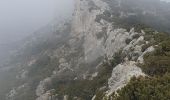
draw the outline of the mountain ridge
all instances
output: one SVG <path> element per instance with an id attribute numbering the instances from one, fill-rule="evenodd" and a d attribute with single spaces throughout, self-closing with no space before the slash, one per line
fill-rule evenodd
<path id="1" fill-rule="evenodd" d="M 27 100 L 94 100 L 111 100 L 110 97 L 118 90 L 125 87 L 131 80 L 133 76 L 139 77 L 147 75 L 139 64 L 143 64 L 145 61 L 145 54 L 153 52 L 158 44 L 155 43 L 155 35 L 160 32 L 156 31 L 153 31 L 149 28 L 156 28 L 155 24 L 139 23 L 151 17 L 159 15 L 159 12 L 152 12 L 154 9 L 146 11 L 147 8 L 140 7 L 133 9 L 134 5 L 138 6 L 139 5 L 128 3 L 124 0 L 119 1 L 115 0 L 76 0 L 75 9 L 72 20 L 67 22 L 67 21 L 56 26 L 44 29 L 41 35 L 41 30 L 25 43 L 15 56 L 5 67 L 13 67 L 6 72 L 7 76 L 1 78 L 7 78 L 6 83 L 11 82 L 5 90 L 6 93 L 2 93 L 0 96 L 4 100 L 23 100 L 27 97 Z M 162 15 L 165 21 L 170 17 Z M 143 19 L 140 20 L 141 16 L 147 16 Z M 151 22 L 155 20 L 154 17 Z M 101 95 L 98 94 L 102 91 Z M 143 10 L 140 12 L 137 10 Z M 148 16 L 148 12 L 150 16 Z"/>

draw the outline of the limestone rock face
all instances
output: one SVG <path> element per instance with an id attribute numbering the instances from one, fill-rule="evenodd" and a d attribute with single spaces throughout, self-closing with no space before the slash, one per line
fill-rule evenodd
<path id="1" fill-rule="evenodd" d="M 59 100 L 57 98 L 57 94 L 54 94 L 55 90 L 54 89 L 50 90 L 46 91 L 47 92 L 41 95 L 40 94 L 40 98 L 39 96 L 36 100 Z"/>
<path id="2" fill-rule="evenodd" d="M 109 6 L 104 2 L 101 0 L 76 0 L 75 9 L 74 16 L 73 14 L 73 19 L 71 22 L 71 31 L 69 35 L 69 37 L 65 42 L 65 43 L 53 51 L 53 52 L 50 56 L 55 58 L 59 58 L 58 62 L 59 64 L 57 70 L 53 71 L 51 77 L 56 77 L 54 76 L 60 75 L 66 72 L 73 73 L 78 73 L 78 76 L 74 77 L 73 80 L 78 79 L 87 79 L 87 75 L 88 76 L 91 74 L 92 77 L 89 79 L 93 79 L 94 73 L 96 73 L 96 70 L 98 66 L 104 59 L 105 58 L 111 58 L 114 54 L 115 53 L 126 46 L 126 41 L 128 38 L 132 38 L 133 34 L 138 34 L 132 30 L 128 32 L 126 29 L 120 28 L 116 28 L 111 24 L 113 23 L 105 20 L 106 19 L 101 19 L 100 22 L 97 22 L 96 19 L 98 15 L 102 14 L 107 10 L 109 10 Z M 41 81 L 36 91 L 38 97 L 42 97 L 46 96 L 46 91 L 47 91 L 44 87 L 42 83 L 44 81 Z M 85 68 L 81 69 L 79 69 L 83 67 Z"/>
<path id="3" fill-rule="evenodd" d="M 106 96 L 108 96 L 125 86 L 130 80 L 133 77 L 145 76 L 145 75 L 142 71 L 137 65 L 140 63 L 143 63 L 143 57 L 146 53 L 151 52 L 155 50 L 153 46 L 149 47 L 143 52 L 142 51 L 142 46 L 148 43 L 148 42 L 144 40 L 144 36 L 142 35 L 146 34 L 143 32 L 139 33 L 134 32 L 134 29 L 131 29 L 130 34 L 131 32 L 131 37 L 129 37 L 129 38 L 133 39 L 131 41 L 131 42 L 125 46 L 122 50 L 122 54 L 124 55 L 124 61 L 121 62 L 123 63 L 118 64 L 114 69 L 113 67 L 112 75 L 109 79 L 108 81 L 109 89 L 106 93 Z M 134 39 L 130 38 L 136 35 L 137 33 L 139 36 L 138 38 L 134 38 Z"/>
<path id="4" fill-rule="evenodd" d="M 21 91 L 26 87 L 27 87 L 28 84 L 24 84 L 19 86 L 18 87 L 11 89 L 9 93 L 7 94 L 6 95 L 6 100 L 14 100 L 15 96 L 19 94 L 19 91 Z"/>
<path id="5" fill-rule="evenodd" d="M 108 91 L 108 95 L 110 95 L 117 90 L 122 88 L 123 87 L 128 83 L 133 76 L 137 77 L 140 76 L 145 76 L 145 75 L 140 68 L 136 66 L 136 62 L 132 61 L 129 61 L 125 62 L 116 66 L 113 70 L 112 73 L 112 75 L 108 82 L 110 90 Z"/>
<path id="6" fill-rule="evenodd" d="M 148 48 L 147 49 L 144 53 L 143 51 L 142 55 L 138 58 L 138 62 L 140 63 L 144 63 L 144 61 L 143 56 L 147 53 L 151 52 L 155 50 L 153 46 L 152 46 Z"/>
<path id="7" fill-rule="evenodd" d="M 51 83 L 51 79 L 49 78 L 44 79 L 43 81 L 41 81 L 36 90 L 36 95 L 39 96 L 40 96 L 45 93 L 46 86 L 45 88 L 45 86 L 49 85 Z"/>
<path id="8" fill-rule="evenodd" d="M 73 21 L 72 33 L 70 34 L 75 38 L 73 39 L 81 38 L 79 39 L 83 38 L 84 39 L 84 43 L 82 44 L 84 49 L 84 54 L 85 60 L 87 63 L 95 61 L 98 58 L 105 55 L 110 56 L 111 56 L 117 51 L 122 48 L 126 45 L 125 40 L 131 35 L 124 29 L 115 29 L 112 23 L 102 19 L 100 23 L 96 21 L 96 19 L 97 15 L 102 14 L 103 14 L 104 11 L 109 10 L 109 8 L 107 4 L 101 0 L 76 0 L 77 3 L 76 4 L 75 13 Z M 94 5 L 96 8 L 97 9 L 92 8 Z M 91 11 L 88 9 L 92 9 Z"/>
<path id="9" fill-rule="evenodd" d="M 50 60 L 47 64 L 49 68 L 45 69 L 48 71 L 48 75 L 42 75 L 43 77 L 37 86 L 35 92 L 37 97 L 36 100 L 57 100 L 57 94 L 55 94 L 54 89 L 48 89 L 47 87 L 51 85 L 52 81 L 56 81 L 61 78 L 72 80 L 79 80 L 86 79 L 90 76 L 89 80 L 91 80 L 98 75 L 97 69 L 100 64 L 104 61 L 104 58 L 110 59 L 117 52 L 121 50 L 126 56 L 127 60 L 118 65 L 113 69 L 112 74 L 108 82 L 109 86 L 108 95 L 120 88 L 126 85 L 129 81 L 131 77 L 136 76 L 144 75 L 141 70 L 141 69 L 136 66 L 137 60 L 141 62 L 144 54 L 141 50 L 144 41 L 145 44 L 143 35 L 146 33 L 142 32 L 135 32 L 133 27 L 129 32 L 125 29 L 121 28 L 117 28 L 114 26 L 114 22 L 109 21 L 104 17 L 109 17 L 113 15 L 105 14 L 107 11 L 111 10 L 108 3 L 104 2 L 104 0 L 75 0 L 75 10 L 73 15 L 73 19 L 67 23 L 59 24 L 56 28 L 57 30 L 50 31 L 45 31 L 42 36 L 34 37 L 32 41 L 25 44 L 33 45 L 36 41 L 45 43 L 48 41 L 46 46 L 36 55 L 31 56 L 30 58 L 35 58 L 27 61 L 26 65 L 22 64 L 27 67 L 22 68 L 23 72 L 21 74 L 21 78 L 24 79 L 30 71 L 26 71 L 31 67 L 38 67 L 34 65 L 41 59 L 41 55 L 46 55 Z M 15 90 L 12 90 L 9 96 L 17 95 L 16 94 Z M 67 94 L 64 94 L 63 97 L 64 100 L 68 100 Z M 140 35 L 136 39 L 132 38 L 136 35 Z M 127 39 L 131 39 L 130 43 L 127 43 Z M 44 62 L 49 59 L 46 59 L 41 61 Z M 152 51 L 153 49 L 148 49 L 148 51 Z M 38 66 L 39 67 L 38 72 L 42 67 Z M 98 19 L 103 14 L 104 18 L 102 17 Z M 121 15 L 124 16 L 123 12 Z M 121 3 L 119 2 L 117 6 Z M 128 15 L 133 15 L 132 13 Z"/>
<path id="10" fill-rule="evenodd" d="M 68 37 L 59 47 L 49 54 L 48 55 L 53 58 L 59 58 L 58 61 L 58 65 L 56 69 L 51 72 L 51 79 L 54 77 L 62 75 L 63 73 L 67 74 L 67 72 L 72 73 L 76 73 L 79 75 L 74 77 L 73 76 L 73 80 L 82 79 L 86 79 L 89 74 L 93 77 L 99 64 L 105 59 L 103 58 L 111 58 L 114 54 L 122 49 L 123 49 L 125 53 L 129 53 L 129 51 L 130 47 L 134 47 L 136 51 L 135 50 L 132 54 L 135 52 L 139 52 L 141 55 L 140 47 L 142 46 L 137 46 L 137 43 L 143 40 L 143 39 L 142 35 L 139 39 L 134 40 L 127 46 L 126 40 L 130 38 L 131 40 L 133 36 L 137 34 L 141 35 L 143 33 L 138 33 L 134 31 L 134 28 L 129 31 L 125 30 L 127 29 L 119 28 L 115 28 L 112 22 L 107 21 L 107 20 L 102 18 L 99 22 L 95 20 L 97 20 L 97 16 L 102 14 L 106 11 L 110 9 L 107 3 L 102 0 L 76 0 L 75 7 L 75 11 L 70 25 L 71 29 Z M 117 66 L 113 71 L 112 77 L 109 79 L 109 83 L 110 89 L 111 92 L 120 88 L 126 84 L 133 75 L 140 76 L 138 75 L 143 75 L 143 74 L 140 69 L 135 64 L 135 62 L 131 61 L 127 62 L 124 62 L 124 63 Z M 38 96 L 37 100 L 48 100 L 50 92 L 45 88 L 47 83 L 48 78 L 40 82 L 38 86 L 37 85 L 36 95 Z M 84 67 L 86 69 L 80 69 Z M 67 76 L 70 77 L 71 75 Z M 94 65 L 92 66 L 89 65 Z M 94 78 L 89 78 L 92 79 Z"/>

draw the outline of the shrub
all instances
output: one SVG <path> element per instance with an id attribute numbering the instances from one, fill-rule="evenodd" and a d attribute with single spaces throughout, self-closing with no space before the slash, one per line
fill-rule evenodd
<path id="1" fill-rule="evenodd" d="M 129 44 L 132 40 L 128 38 L 128 39 L 125 40 L 126 44 Z"/>
<path id="2" fill-rule="evenodd" d="M 151 78 L 147 77 L 132 78 L 130 82 L 125 87 L 118 91 L 119 96 L 113 95 L 111 96 L 115 98 L 112 100 L 169 100 L 170 98 L 170 74 L 166 74 L 161 77 L 155 77 Z"/>
<path id="3" fill-rule="evenodd" d="M 100 98 L 103 95 L 101 95 L 103 91 L 99 90 L 101 87 L 106 86 L 107 89 L 108 78 L 110 78 L 112 73 L 113 68 L 122 61 L 121 52 L 121 51 L 117 53 L 116 53 L 110 61 L 104 62 L 103 63 L 98 69 L 98 74 L 97 76 L 92 79 L 94 80 L 84 79 L 86 80 L 82 79 L 73 80 L 71 79 L 77 76 L 72 76 L 74 77 L 70 78 L 70 74 L 64 73 L 63 76 L 59 76 L 60 78 L 53 79 L 52 86 L 54 86 L 50 88 L 55 89 L 57 94 L 61 95 L 61 96 L 66 94 L 69 95 L 69 100 L 73 100 L 74 97 L 78 97 L 81 100 L 90 100 L 96 93 L 97 95 L 97 96 L 98 100 L 102 99 Z M 98 96 L 100 96 L 99 98 Z"/>

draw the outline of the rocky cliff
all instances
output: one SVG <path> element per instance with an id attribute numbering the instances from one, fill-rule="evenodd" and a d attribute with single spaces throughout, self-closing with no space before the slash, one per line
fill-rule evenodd
<path id="1" fill-rule="evenodd" d="M 7 100 L 23 100 L 23 98 L 28 98 L 26 100 L 85 100 L 96 99 L 96 91 L 105 90 L 105 95 L 106 97 L 110 95 L 117 90 L 125 86 L 130 80 L 134 76 L 146 76 L 138 66 L 139 63 L 143 63 L 143 56 L 145 53 L 155 51 L 153 46 L 148 47 L 144 50 L 142 50 L 142 46 L 150 43 L 150 41 L 145 40 L 144 37 L 146 33 L 141 29 L 137 29 L 132 27 L 131 25 L 130 30 L 119 24 L 119 22 L 124 19 L 121 18 L 127 18 L 130 16 L 134 16 L 138 13 L 134 12 L 127 12 L 124 8 L 121 12 L 120 7 L 122 8 L 124 0 L 115 0 L 115 2 L 108 0 L 75 0 L 75 9 L 72 20 L 65 21 L 56 26 L 53 26 L 42 32 L 35 34 L 31 40 L 27 41 L 14 58 L 20 58 L 15 61 L 12 60 L 7 66 L 13 66 L 9 72 L 12 73 L 11 80 L 18 80 L 16 81 L 12 81 L 15 85 L 10 85 L 7 91 L 8 93 L 5 95 Z M 114 55 L 119 52 L 120 52 L 119 57 L 122 59 L 113 65 L 109 62 L 113 59 Z M 104 73 L 105 69 L 103 63 L 105 63 L 107 62 L 110 69 Z M 141 14 L 145 15 L 146 13 L 144 8 Z M 152 12 L 154 16 L 156 12 Z"/>

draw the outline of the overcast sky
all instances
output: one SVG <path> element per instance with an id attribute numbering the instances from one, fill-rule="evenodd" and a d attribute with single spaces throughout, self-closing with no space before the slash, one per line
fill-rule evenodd
<path id="1" fill-rule="evenodd" d="M 65 16 L 71 15 L 71 11 L 73 10 L 73 0 L 0 0 L 0 43 L 10 41 L 14 41 L 15 39 L 19 39 L 24 36 L 29 34 L 32 33 L 56 18 L 56 17 L 60 17 L 62 18 Z"/>
<path id="2" fill-rule="evenodd" d="M 163 1 L 170 2 L 170 0 L 160 0 Z"/>

